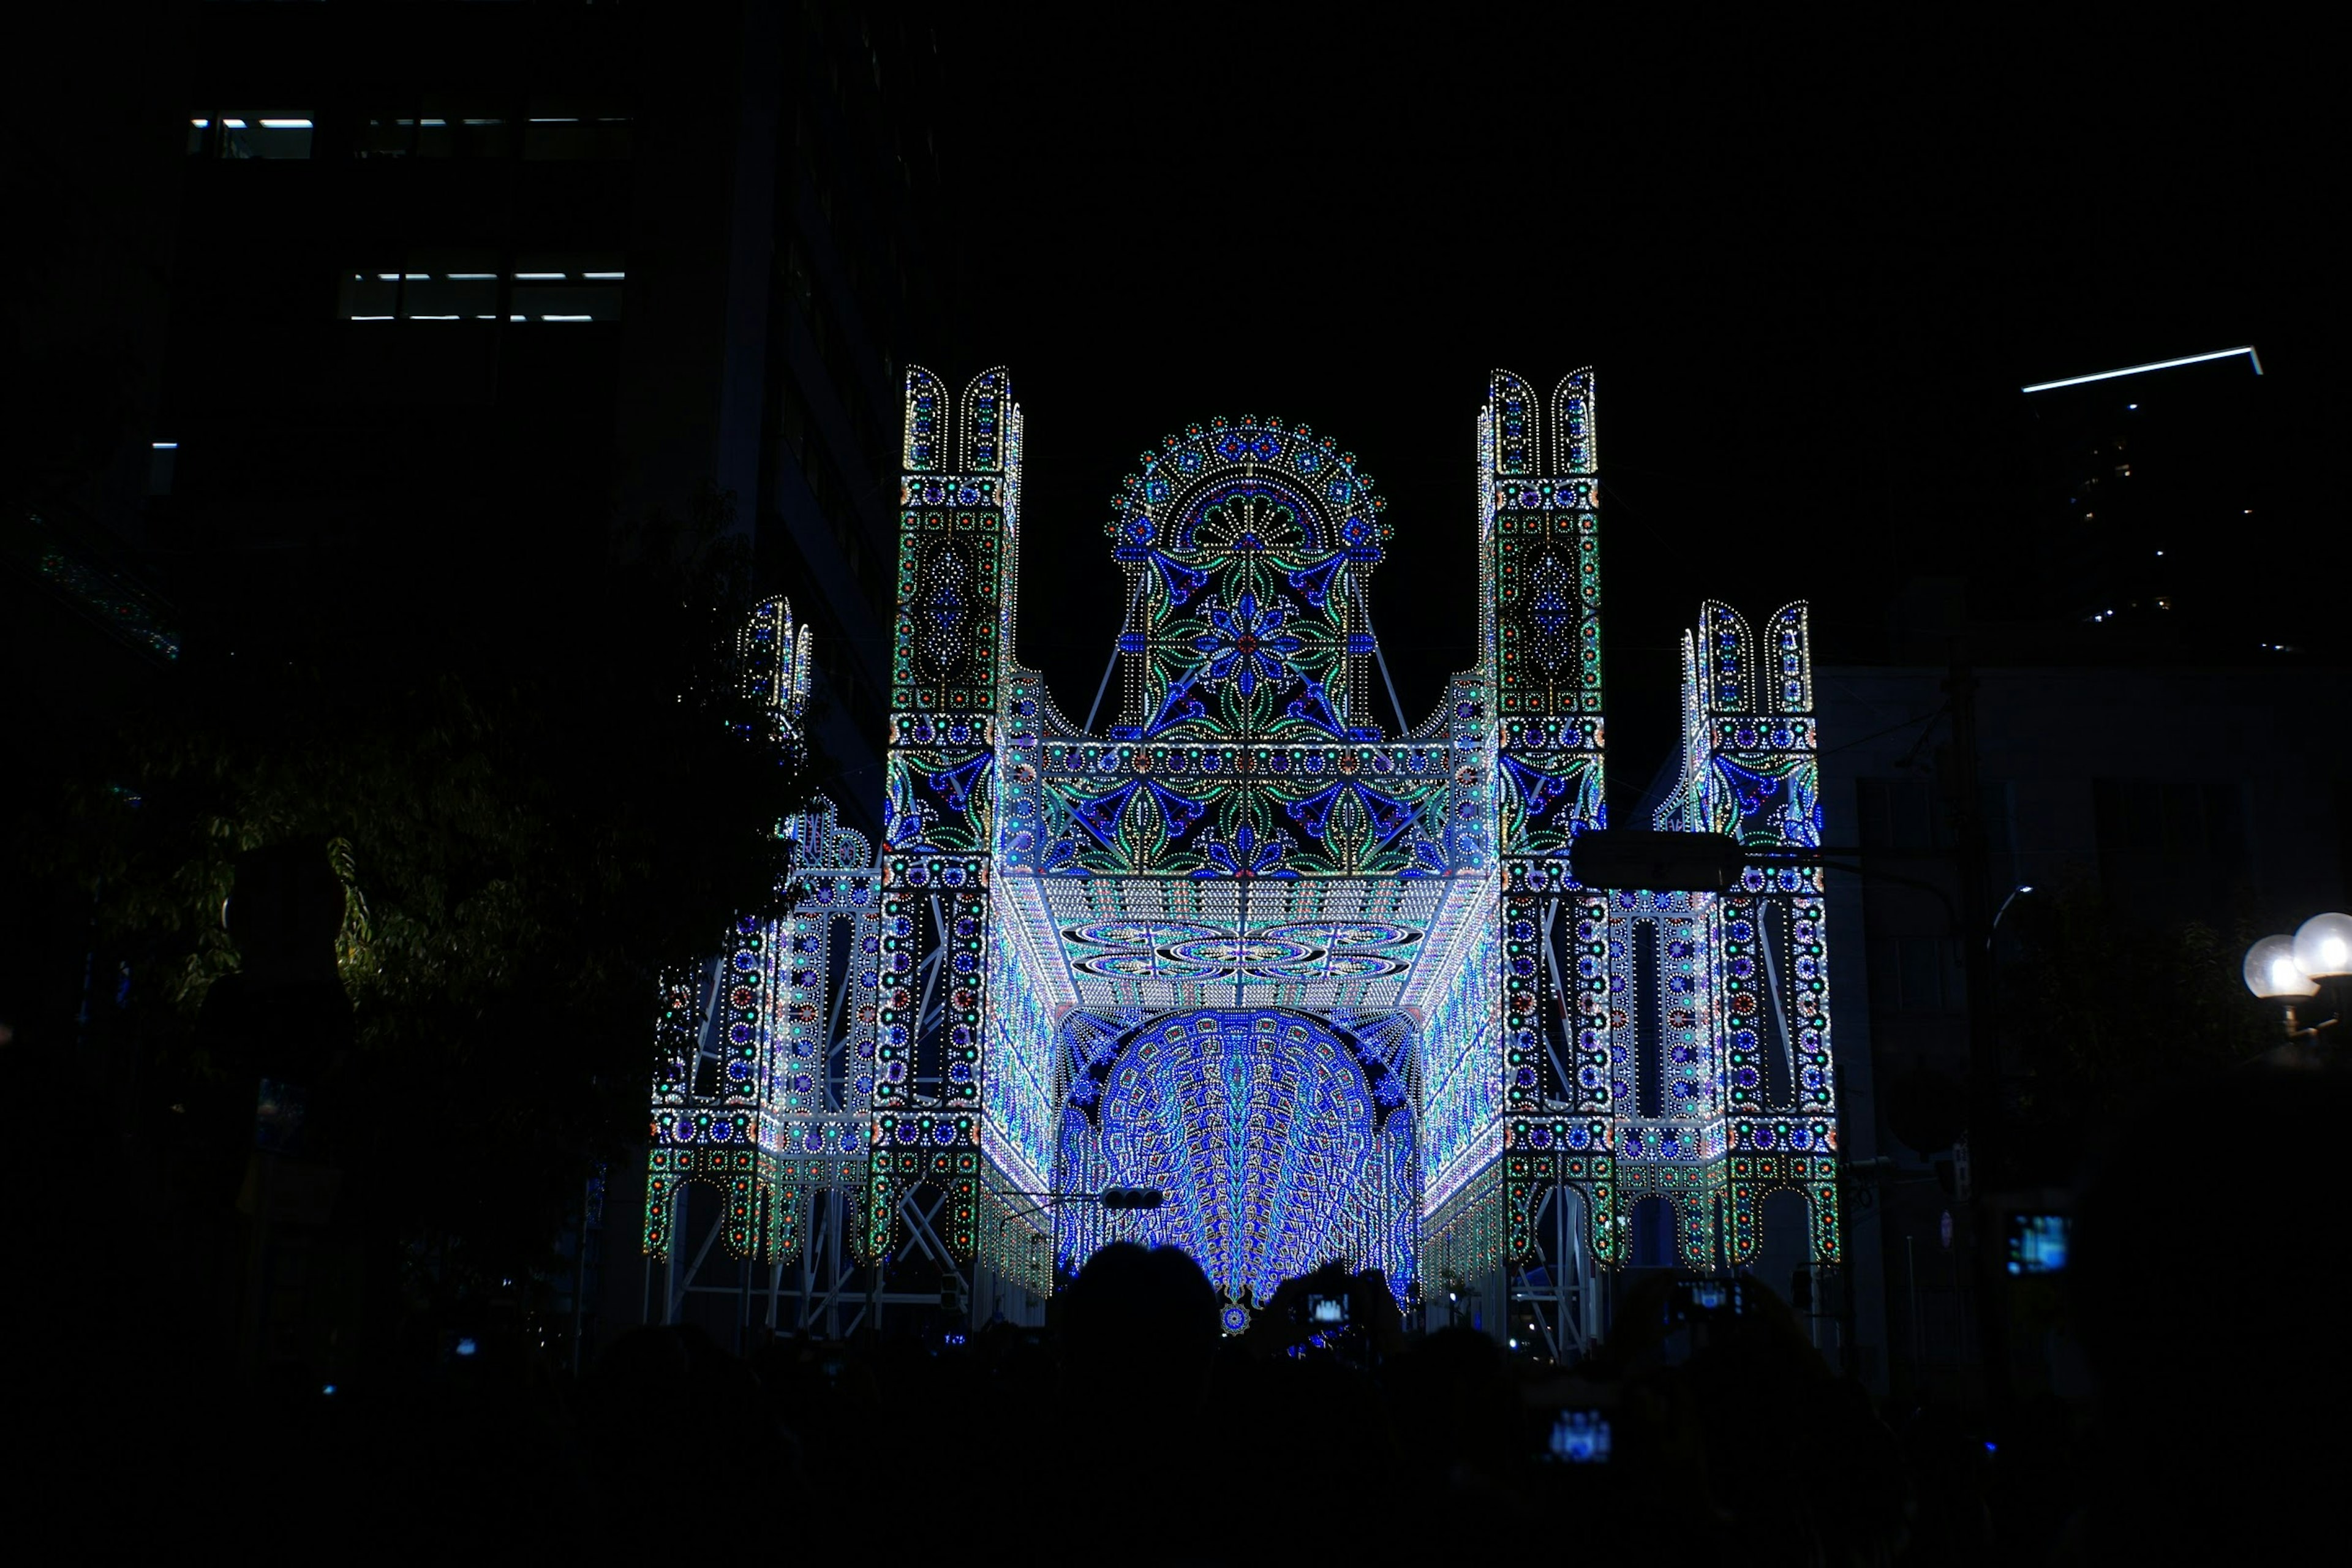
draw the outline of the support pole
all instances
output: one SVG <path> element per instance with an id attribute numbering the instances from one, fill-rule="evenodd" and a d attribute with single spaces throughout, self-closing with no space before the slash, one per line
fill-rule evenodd
<path id="1" fill-rule="evenodd" d="M 2005 1312 L 2001 1310 L 2000 1226 L 1993 1198 L 2007 1182 L 2002 1121 L 2002 1079 L 1987 903 L 1987 854 L 1979 799 L 1975 698 L 1977 682 L 1962 645 L 1956 640 L 1946 686 L 1952 722 L 1951 806 L 1958 842 L 1958 890 L 1969 1054 L 1969 1137 L 1978 1209 L 1976 1233 L 1977 1323 L 1986 1397 L 1996 1425 L 2006 1420 L 2009 1398 Z"/>

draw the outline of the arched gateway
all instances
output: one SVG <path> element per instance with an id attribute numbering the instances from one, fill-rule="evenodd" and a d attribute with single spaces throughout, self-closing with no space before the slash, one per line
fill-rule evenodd
<path id="1" fill-rule="evenodd" d="M 996 370 L 956 398 L 917 369 L 908 373 L 884 844 L 877 854 L 823 817 L 794 824 L 802 853 L 777 914 L 750 919 L 702 985 L 675 988 L 655 1107 L 646 1249 L 671 1257 L 681 1184 L 717 1185 L 730 1251 L 766 1265 L 770 1321 L 809 1324 L 844 1296 L 813 1263 L 820 1235 L 835 1259 L 923 1257 L 996 1304 L 1044 1297 L 1053 1273 L 1116 1237 L 1185 1247 L 1244 1323 L 1279 1282 L 1333 1258 L 1382 1269 L 1400 1300 L 1475 1298 L 1489 1330 L 1529 1332 L 1566 1356 L 1597 1330 L 1596 1273 L 1628 1261 L 1634 1206 L 1663 1198 L 1682 1267 L 1720 1270 L 1751 1259 L 1763 1197 L 1787 1188 L 1808 1199 L 1813 1263 L 1836 1262 L 1835 1124 L 1820 869 L 1790 857 L 1722 894 L 1580 887 L 1570 874 L 1574 837 L 1603 823 L 1594 390 L 1589 371 L 1563 379 L 1547 407 L 1518 377 L 1497 372 L 1478 426 L 1479 658 L 1423 723 L 1393 735 L 1374 716 L 1379 652 L 1367 586 L 1390 531 L 1370 479 L 1331 438 L 1272 419 L 1214 420 L 1165 438 L 1126 481 L 1107 530 L 1127 587 L 1118 719 L 1097 734 L 1058 712 L 1012 639 L 1020 545 L 1022 414 Z M 1801 604 L 1775 614 L 1759 641 L 1733 610 L 1710 602 L 1685 642 L 1684 769 L 1655 825 L 1783 851 L 1819 846 L 1808 627 Z M 1095 1195 L 1126 1186 L 1165 1194 L 1156 1209 L 1106 1206 Z"/>

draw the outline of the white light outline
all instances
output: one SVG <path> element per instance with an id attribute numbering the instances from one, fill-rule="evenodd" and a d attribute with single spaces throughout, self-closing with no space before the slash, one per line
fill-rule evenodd
<path id="1" fill-rule="evenodd" d="M 180 444 L 175 441 L 156 441 L 151 443 L 151 449 L 158 451 L 176 450 Z"/>
<path id="2" fill-rule="evenodd" d="M 2248 355 L 2257 376 L 2263 374 L 2258 353 L 2252 345 L 2245 345 L 2230 349 L 2024 386 L 2021 391 L 2030 394 L 2072 386 L 2225 359 L 2241 354 Z"/>
<path id="3" fill-rule="evenodd" d="M 265 118 L 258 121 L 259 127 L 268 130 L 315 130 L 314 122 L 309 119 L 296 119 L 289 118 L 279 119 Z"/>

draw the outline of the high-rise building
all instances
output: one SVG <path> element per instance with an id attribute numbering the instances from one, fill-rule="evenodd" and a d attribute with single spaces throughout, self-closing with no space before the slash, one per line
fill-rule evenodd
<path id="1" fill-rule="evenodd" d="M 200 625 L 209 616 L 254 637 L 257 595 L 283 610 L 340 576 L 399 569 L 530 593 L 600 554 L 614 525 L 731 499 L 732 524 L 753 540 L 761 587 L 785 592 L 818 628 L 830 707 L 817 739 L 841 774 L 876 781 L 890 584 L 898 356 L 911 332 L 937 342 L 938 284 L 919 216 L 938 173 L 918 106 L 935 62 L 928 37 L 829 5 L 788 7 L 452 6 L 398 10 L 208 5 L 198 8 L 174 112 L 186 159 L 152 444 L 153 497 L 141 531 L 152 573 Z"/>
<path id="2" fill-rule="evenodd" d="M 2278 428 L 2280 390 L 2250 351 L 2129 374 L 2037 387 L 2022 395 L 2028 493 L 2021 518 L 2030 544 L 2020 560 L 1985 562 L 1989 577 L 2007 584 L 1979 595 L 1997 616 L 2094 629 L 2066 638 L 2066 656 L 2241 663 L 2294 641 L 2294 619 L 2276 596 L 2278 548 L 2259 545 L 2294 506 L 2291 438 Z"/>

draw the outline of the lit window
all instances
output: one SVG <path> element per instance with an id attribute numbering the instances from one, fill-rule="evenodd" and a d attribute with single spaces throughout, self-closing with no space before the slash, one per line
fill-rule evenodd
<path id="1" fill-rule="evenodd" d="M 528 161 L 588 161 L 625 159 L 631 154 L 631 120 L 614 104 L 548 99 L 535 101 L 523 131 L 523 157 Z"/>
<path id="2" fill-rule="evenodd" d="M 352 268 L 341 276 L 339 316 L 353 322 L 498 321 L 572 323 L 617 321 L 621 314 L 625 269 L 613 255 L 530 256 L 512 274 L 503 274 L 478 254 L 426 251 L 398 270 Z"/>
<path id="3" fill-rule="evenodd" d="M 415 155 L 424 158 L 478 158 L 508 156 L 512 151 L 512 128 L 503 117 L 479 115 L 450 114 L 419 119 Z"/>
<path id="4" fill-rule="evenodd" d="M 397 309 L 401 276 L 396 272 L 351 270 L 344 273 L 341 280 L 339 314 L 347 321 L 393 321 Z"/>
<path id="5" fill-rule="evenodd" d="M 625 268 L 618 256 L 609 254 L 547 253 L 519 257 L 509 310 L 520 319 L 558 323 L 616 321 L 621 317 Z"/>
<path id="6" fill-rule="evenodd" d="M 228 160 L 301 160 L 310 158 L 315 127 L 312 118 L 305 114 L 243 112 L 218 116 L 191 116 L 186 150 L 191 156 L 207 156 Z"/>
<path id="7" fill-rule="evenodd" d="M 426 258 L 428 270 L 414 271 L 407 275 L 400 312 L 404 319 L 420 321 L 454 321 L 494 315 L 499 308 L 499 276 L 494 267 L 484 265 L 485 257 L 448 258 Z"/>
<path id="8" fill-rule="evenodd" d="M 413 118 L 369 118 L 354 127 L 351 143 L 352 156 L 362 159 L 404 158 L 414 153 L 416 135 L 416 121 Z"/>

